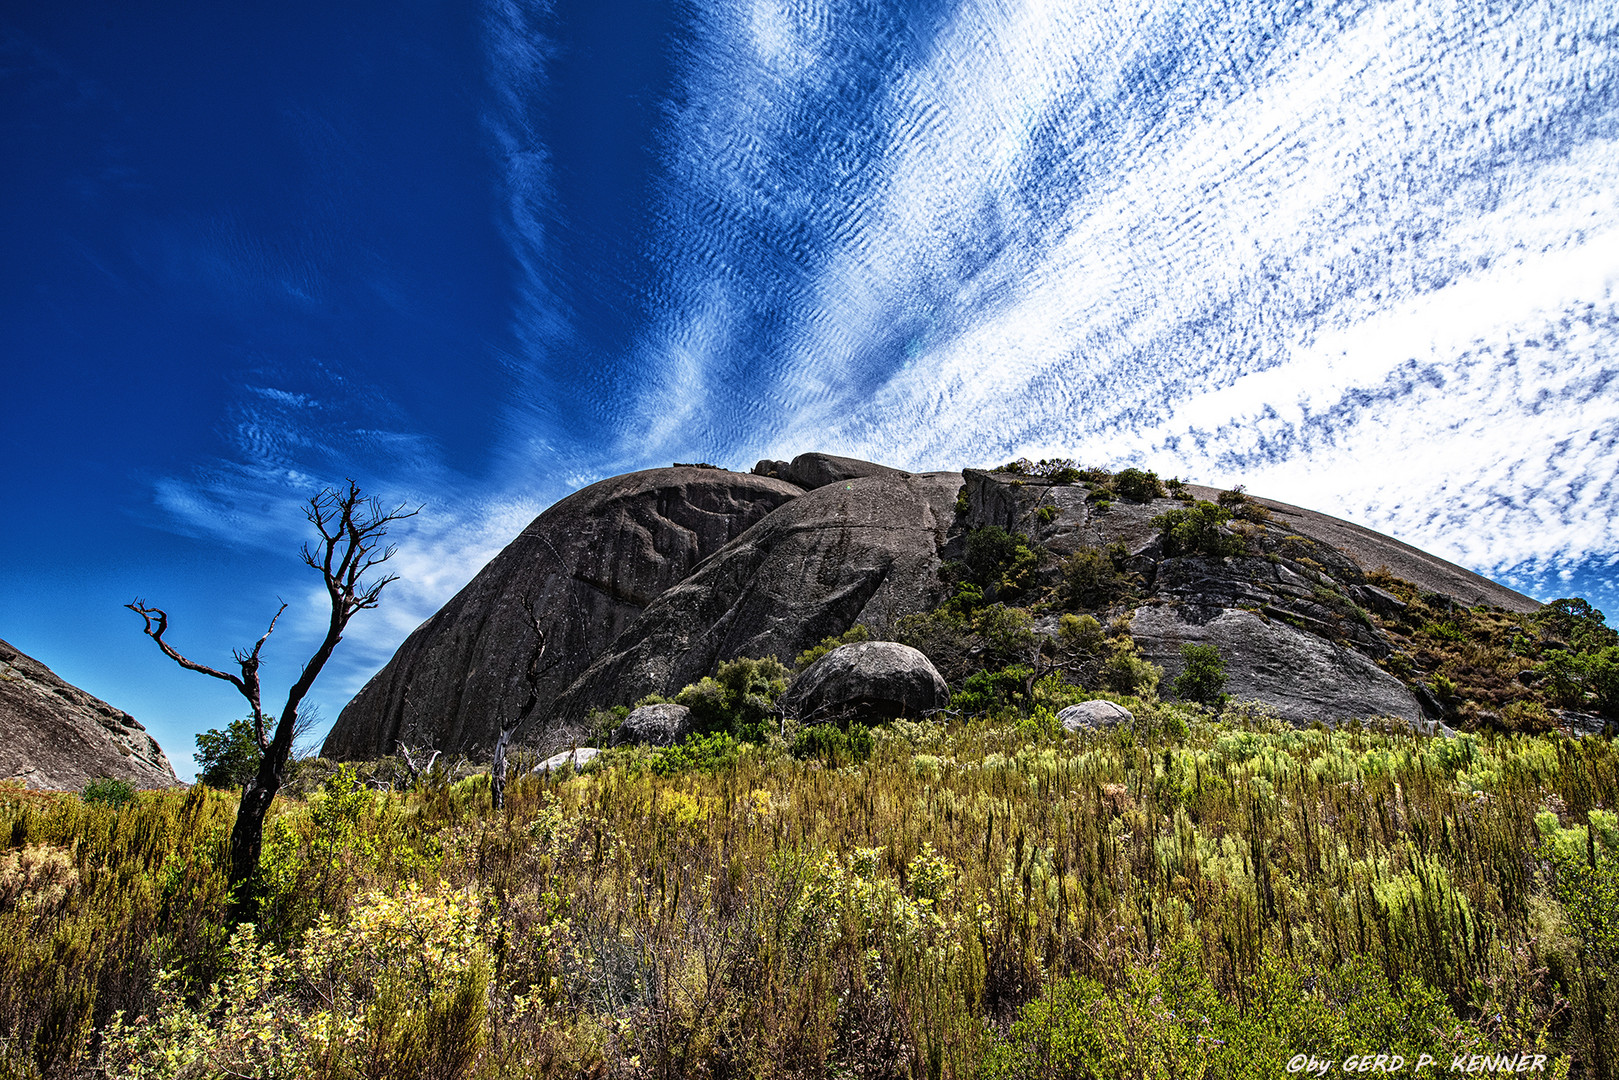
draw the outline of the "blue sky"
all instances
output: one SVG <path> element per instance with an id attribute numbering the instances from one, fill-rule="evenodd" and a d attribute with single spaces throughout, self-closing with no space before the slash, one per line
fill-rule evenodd
<path id="1" fill-rule="evenodd" d="M 259 634 L 280 597 L 292 606 L 268 649 L 267 686 L 284 688 L 321 629 L 323 595 L 296 556 L 304 497 L 345 477 L 424 511 L 398 532 L 400 582 L 354 625 L 314 696 L 330 719 L 402 639 L 543 507 L 584 482 L 634 468 L 698 459 L 746 469 L 755 459 L 821 448 L 924 469 L 1056 454 L 1250 489 L 1364 522 L 1544 597 L 1577 594 L 1618 609 L 1615 475 L 1619 437 L 1619 14 L 1607 3 L 1037 3 L 723 2 L 280 4 L 261 11 L 171 1 L 151 10 L 71 1 L 0 15 L 1 438 L 10 513 L 0 548 L 0 636 L 146 723 L 186 775 L 196 732 L 242 713 L 231 691 L 162 662 L 123 604 L 138 596 L 171 609 L 174 644 L 215 665 Z"/>

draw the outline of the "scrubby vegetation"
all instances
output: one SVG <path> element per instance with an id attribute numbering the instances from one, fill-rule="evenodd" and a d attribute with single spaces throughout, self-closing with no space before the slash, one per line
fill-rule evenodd
<path id="1" fill-rule="evenodd" d="M 339 768 L 311 798 L 277 802 L 266 843 L 261 921 L 226 924 L 226 844 L 236 796 L 208 789 L 142 794 L 122 807 L 0 788 L 0 1059 L 13 1074 L 139 1076 L 1279 1076 L 1292 1054 L 1543 1052 L 1573 1076 L 1611 1070 L 1619 884 L 1619 757 L 1605 740 L 1507 734 L 1438 739 L 1362 730 L 1290 730 L 1243 707 L 1214 722 L 1202 708 L 1125 698 L 1137 725 L 1073 737 L 1042 723 L 1039 696 L 996 719 L 876 727 L 862 764 L 714 735 L 726 752 L 653 770 L 643 748 L 608 751 L 582 775 L 518 777 L 500 814 L 489 811 L 487 775 L 452 782 L 441 772 L 410 792 L 378 792 Z"/>
<path id="2" fill-rule="evenodd" d="M 1385 574 L 1373 573 L 1370 580 L 1400 599 L 1402 607 L 1379 622 L 1400 648 L 1382 663 L 1398 677 L 1429 686 L 1454 723 L 1528 731 L 1550 731 L 1556 722 L 1556 710 L 1576 710 L 1619 721 L 1619 634 L 1605 624 L 1604 614 L 1580 599 L 1559 599 L 1529 617 L 1482 608 L 1465 608 Z"/>

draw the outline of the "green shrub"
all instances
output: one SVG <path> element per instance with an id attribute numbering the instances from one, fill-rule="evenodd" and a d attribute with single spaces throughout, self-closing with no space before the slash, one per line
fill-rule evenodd
<path id="1" fill-rule="evenodd" d="M 791 745 L 791 755 L 799 759 L 816 759 L 831 767 L 841 767 L 866 761 L 871 755 L 874 743 L 870 728 L 856 720 L 844 724 L 828 723 L 811 725 L 801 728 L 795 735 Z"/>
<path id="2" fill-rule="evenodd" d="M 1127 468 L 1115 474 L 1112 480 L 1113 489 L 1121 497 L 1130 501 L 1142 503 L 1165 496 L 1164 488 L 1155 472 L 1131 468 Z"/>
<path id="3" fill-rule="evenodd" d="M 1216 646 L 1187 643 L 1181 646 L 1180 653 L 1186 666 L 1174 681 L 1175 694 L 1183 701 L 1193 701 L 1212 706 L 1222 700 L 1227 679 L 1226 666 Z"/>
<path id="4" fill-rule="evenodd" d="M 980 715 L 1002 706 L 1026 703 L 1029 683 L 1034 671 L 1026 665 L 1016 664 L 993 671 L 980 671 L 968 677 L 963 690 L 952 696 L 951 707 L 970 715 Z"/>
<path id="5" fill-rule="evenodd" d="M 240 790 L 256 772 L 260 761 L 260 750 L 255 737 L 251 717 L 232 720 L 225 729 L 210 729 L 195 736 L 197 751 L 193 756 L 199 768 L 197 780 L 217 790 Z"/>
<path id="6" fill-rule="evenodd" d="M 652 771 L 659 776 L 668 776 L 685 772 L 712 772 L 726 769 L 736 762 L 741 744 L 727 732 L 715 731 L 708 733 L 694 733 L 675 745 L 660 750 L 652 764 Z"/>
<path id="7" fill-rule="evenodd" d="M 1106 689 L 1123 694 L 1130 694 L 1146 698 L 1154 697 L 1163 675 L 1163 669 L 1141 657 L 1132 638 L 1120 637 L 1113 640 L 1110 654 L 1101 668 L 1100 677 L 1102 684 Z"/>
<path id="8" fill-rule="evenodd" d="M 1245 547 L 1244 539 L 1227 528 L 1232 516 L 1229 510 L 1206 501 L 1198 501 L 1190 506 L 1170 510 L 1151 519 L 1151 525 L 1159 530 L 1165 554 L 1170 556 L 1185 555 L 1231 556 L 1241 554 Z"/>
<path id="9" fill-rule="evenodd" d="M 1122 544 L 1115 544 L 1107 552 L 1093 546 L 1082 546 L 1060 563 L 1062 600 L 1069 606 L 1092 609 L 1104 607 L 1129 595 L 1131 591 L 1130 577 L 1121 568 L 1125 551 Z"/>
<path id="10" fill-rule="evenodd" d="M 786 689 L 790 670 L 773 656 L 762 659 L 739 658 L 719 664 L 714 676 L 706 676 L 697 683 L 689 685 L 675 697 L 675 702 L 690 709 L 693 728 L 699 732 L 725 732 L 745 741 L 761 741 L 772 728 L 778 700 Z"/>
<path id="11" fill-rule="evenodd" d="M 842 645 L 870 641 L 870 630 L 864 623 L 857 623 L 842 634 L 829 636 L 816 645 L 802 652 L 797 658 L 795 664 L 795 671 L 803 671 L 816 661 Z"/>
<path id="12" fill-rule="evenodd" d="M 1037 462 L 1031 462 L 1025 458 L 1020 458 L 991 470 L 992 471 L 1039 478 L 1065 484 L 1078 481 L 1081 477 L 1082 473 L 1073 460 L 1064 458 L 1044 459 Z"/>
<path id="13" fill-rule="evenodd" d="M 81 796 L 85 803 L 106 805 L 115 809 L 121 808 L 135 799 L 136 793 L 132 785 L 128 782 L 111 778 L 104 777 L 93 780 L 84 787 Z"/>
<path id="14" fill-rule="evenodd" d="M 984 595 L 989 601 L 1011 599 L 1021 595 L 1031 583 L 1033 572 L 1040 562 L 1042 550 L 1031 546 L 1027 538 L 993 525 L 972 530 L 967 534 L 964 557 L 961 564 L 966 581 L 982 588 Z"/>
<path id="15" fill-rule="evenodd" d="M 1458 1023 L 1441 996 L 1414 978 L 1393 984 L 1376 965 L 1362 958 L 1321 973 L 1306 973 L 1283 957 L 1267 956 L 1254 981 L 1254 993 L 1238 1003 L 1222 995 L 1202 969 L 1195 947 L 1184 943 L 1163 959 L 1128 964 L 1113 987 L 1094 979 L 1069 978 L 1024 1007 L 1004 1039 L 989 1053 L 983 1075 L 994 1080 L 1130 1076 L 1158 1080 L 1191 1076 L 1225 1080 L 1289 1075 L 1296 1054 L 1337 1062 L 1366 1053 L 1400 1055 L 1408 1067 L 1433 1047 L 1434 1033 L 1449 1031 Z"/>

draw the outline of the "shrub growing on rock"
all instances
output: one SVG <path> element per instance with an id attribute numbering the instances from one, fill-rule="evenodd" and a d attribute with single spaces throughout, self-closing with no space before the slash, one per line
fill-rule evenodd
<path id="1" fill-rule="evenodd" d="M 1102 608 L 1130 593 L 1130 578 L 1121 568 L 1125 550 L 1122 544 L 1114 544 L 1107 551 L 1093 546 L 1082 546 L 1061 563 L 1061 590 L 1063 599 L 1068 606 L 1089 609 Z"/>
<path id="2" fill-rule="evenodd" d="M 1165 555 L 1194 555 L 1229 556 L 1241 554 L 1245 545 L 1242 537 L 1233 533 L 1228 526 L 1232 516 L 1229 510 L 1208 501 L 1198 501 L 1190 506 L 1170 510 L 1151 519 L 1151 524 L 1160 531 Z"/>
<path id="3" fill-rule="evenodd" d="M 1212 706 L 1222 700 L 1227 677 L 1225 664 L 1216 645 L 1182 644 L 1180 651 L 1185 667 L 1174 683 L 1175 694 L 1183 701 L 1193 701 Z"/>
<path id="4" fill-rule="evenodd" d="M 1113 489 L 1122 498 L 1136 502 L 1145 502 L 1166 496 L 1163 486 L 1155 472 L 1133 468 L 1127 468 L 1114 475 L 1112 482 Z"/>

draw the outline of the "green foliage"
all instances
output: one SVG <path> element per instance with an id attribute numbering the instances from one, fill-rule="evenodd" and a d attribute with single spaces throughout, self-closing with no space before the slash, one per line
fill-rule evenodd
<path id="1" fill-rule="evenodd" d="M 895 625 L 894 640 L 922 651 L 951 685 L 958 685 L 975 671 L 1029 661 L 1037 647 L 1032 618 L 1027 611 L 1002 604 L 985 604 L 976 586 L 962 585 L 954 599 L 933 612 L 903 617 Z"/>
<path id="2" fill-rule="evenodd" d="M 214 788 L 225 790 L 240 790 L 256 772 L 260 761 L 260 750 L 255 737 L 251 717 L 231 721 L 225 729 L 211 729 L 198 734 L 195 739 L 198 750 L 193 756 L 199 768 L 198 781 Z"/>
<path id="3" fill-rule="evenodd" d="M 1131 578 L 1121 567 L 1127 553 L 1122 544 L 1116 544 L 1105 550 L 1092 546 L 1082 546 L 1060 563 L 1061 577 L 1060 596 L 1070 606 L 1091 609 L 1102 608 L 1129 595 L 1131 591 Z"/>
<path id="4" fill-rule="evenodd" d="M 982 589 L 986 600 L 1012 599 L 1022 594 L 1032 583 L 1032 575 L 1041 560 L 1043 549 L 1032 547 L 1027 537 L 993 526 L 987 526 L 969 531 L 966 538 L 964 558 L 960 564 L 954 564 L 965 581 Z"/>
<path id="5" fill-rule="evenodd" d="M 1040 478 L 1063 484 L 1073 483 L 1081 479 L 1082 472 L 1073 460 L 1064 458 L 1044 459 L 1033 463 L 1024 458 L 1020 458 L 1006 464 L 994 468 L 989 471 Z"/>
<path id="6" fill-rule="evenodd" d="M 137 796 L 134 788 L 129 782 L 106 777 L 91 780 L 83 789 L 81 797 L 86 803 L 106 805 L 116 810 L 132 802 Z"/>
<path id="7" fill-rule="evenodd" d="M 1181 646 L 1180 653 L 1185 666 L 1174 682 L 1175 693 L 1181 700 L 1213 705 L 1222 702 L 1227 677 L 1226 666 L 1216 646 L 1186 643 Z"/>
<path id="8" fill-rule="evenodd" d="M 1152 518 L 1151 525 L 1160 531 L 1165 555 L 1192 555 L 1229 556 L 1241 554 L 1245 548 L 1244 539 L 1227 528 L 1232 516 L 1228 509 L 1206 501 L 1196 501 L 1192 506 L 1173 509 Z"/>
<path id="9" fill-rule="evenodd" d="M 869 726 L 856 721 L 843 724 L 829 723 L 810 725 L 802 728 L 795 734 L 791 746 L 791 754 L 797 759 L 812 759 L 834 768 L 857 764 L 869 758 L 875 745 Z"/>
<path id="10" fill-rule="evenodd" d="M 229 943 L 221 977 L 193 1005 L 178 970 L 159 971 L 147 1012 L 131 1020 L 116 1012 L 108 1025 L 102 1059 L 106 1075 L 115 1078 L 233 1076 L 434 1076 L 450 1080 L 467 1075 L 483 1048 L 492 962 L 481 924 L 481 899 L 474 893 L 454 893 L 441 886 L 429 893 L 412 881 L 396 896 L 375 891 L 361 898 L 341 922 L 324 915 L 292 956 L 259 939 L 252 923 L 237 928 Z M 303 1001 L 319 1002 L 324 1008 L 311 1011 Z"/>
<path id="11" fill-rule="evenodd" d="M 1552 648 L 1544 654 L 1545 658 L 1532 669 L 1542 677 L 1545 691 L 1554 704 L 1571 709 L 1590 709 L 1611 716 L 1619 716 L 1619 647 L 1610 646 L 1597 652 L 1579 653 Z"/>
<path id="12" fill-rule="evenodd" d="M 1167 1080 L 1188 1076 L 1242 1080 L 1249 1077 L 1289 1075 L 1288 1062 L 1300 1053 L 1336 1062 L 1364 1054 L 1400 1055 L 1408 1068 L 1420 1054 L 1434 1050 L 1434 1032 L 1452 1029 L 1457 1022 L 1440 996 L 1413 978 L 1396 985 L 1375 965 L 1358 958 L 1337 969 L 1308 974 L 1277 956 L 1266 956 L 1255 980 L 1256 993 L 1239 1002 L 1223 996 L 1203 969 L 1197 950 L 1184 944 L 1163 959 L 1132 966 L 1122 985 L 1111 988 L 1096 979 L 1067 979 L 1022 1009 L 1006 1040 L 990 1054 L 983 1075 L 994 1080 L 1054 1077 L 1126 1076 Z"/>
<path id="13" fill-rule="evenodd" d="M 1144 503 L 1153 499 L 1165 497 L 1165 491 L 1163 486 L 1155 472 L 1132 468 L 1126 468 L 1113 475 L 1112 482 L 1113 489 L 1120 497 L 1130 501 Z"/>
<path id="14" fill-rule="evenodd" d="M 1296 730 L 1241 702 L 1213 721 L 1203 710 L 1130 697 L 1136 724 L 1056 738 L 1053 715 L 1078 689 L 1050 673 L 1011 699 L 979 719 L 858 727 L 745 747 L 721 732 L 668 751 L 622 747 L 584 774 L 515 777 L 497 814 L 472 780 L 383 792 L 338 768 L 309 800 L 277 800 L 268 839 L 265 923 L 228 926 L 223 873 L 234 798 L 206 788 L 141 794 L 122 809 L 0 784 L 0 1061 L 20 1075 L 339 1077 L 804 1076 L 1283 1076 L 1290 1056 L 1422 1050 L 1436 1056 L 1532 1050 L 1586 1073 L 1612 1027 L 1619 821 L 1608 802 L 1619 785 L 1619 747 L 1601 739 L 1467 734 L 1450 740 L 1368 728 Z M 1132 651 L 1093 618 L 1070 616 L 1057 632 L 1076 647 Z"/>
<path id="15" fill-rule="evenodd" d="M 969 715 L 980 715 L 1002 707 L 1027 701 L 1033 670 L 1025 665 L 1017 664 L 994 671 L 980 671 L 967 678 L 964 689 L 952 696 L 951 707 Z"/>
<path id="16" fill-rule="evenodd" d="M 1127 636 L 1112 639 L 1110 653 L 1101 669 L 1100 681 L 1105 688 L 1114 692 L 1148 698 L 1155 696 L 1163 675 L 1163 669 L 1141 657 L 1133 640 Z"/>
<path id="17" fill-rule="evenodd" d="M 816 645 L 802 652 L 797 658 L 795 664 L 795 671 L 803 671 L 816 661 L 842 645 L 870 641 L 870 630 L 864 623 L 857 623 L 842 634 L 829 636 Z"/>
<path id="18" fill-rule="evenodd" d="M 668 776 L 691 771 L 712 772 L 728 768 L 736 762 L 740 747 L 739 742 L 726 731 L 715 731 L 707 733 L 696 733 L 689 735 L 677 744 L 660 750 L 652 762 L 652 770 L 659 776 Z"/>
<path id="19" fill-rule="evenodd" d="M 1619 644 L 1619 632 L 1605 625 L 1605 614 L 1582 598 L 1560 598 L 1547 603 L 1530 618 L 1530 622 L 1542 633 L 1566 643 L 1576 652 L 1591 652 Z"/>
<path id="20" fill-rule="evenodd" d="M 791 671 L 773 656 L 762 659 L 738 658 L 720 664 L 714 676 L 706 676 L 697 683 L 689 685 L 675 697 L 675 702 L 690 709 L 694 729 L 700 733 L 724 732 L 744 741 L 761 741 L 773 727 L 777 701 L 785 691 Z"/>

